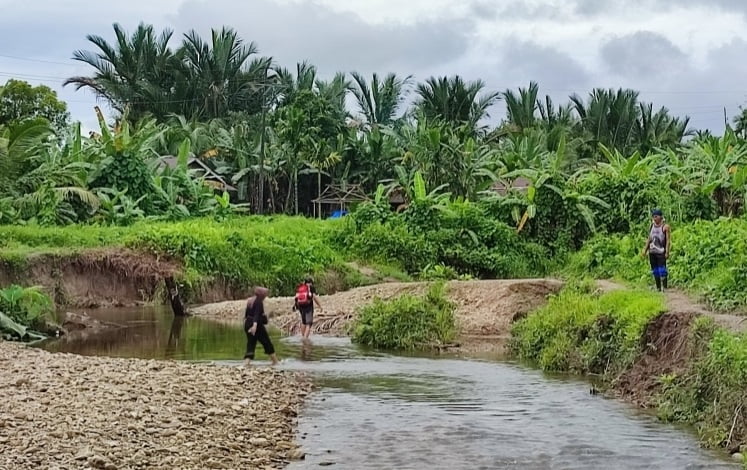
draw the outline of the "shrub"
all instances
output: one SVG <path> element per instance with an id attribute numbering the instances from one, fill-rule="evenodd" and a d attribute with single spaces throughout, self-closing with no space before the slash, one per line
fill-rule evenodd
<path id="1" fill-rule="evenodd" d="M 378 348 L 406 350 L 423 349 L 453 340 L 455 333 L 454 305 L 446 299 L 444 291 L 445 287 L 443 283 L 433 284 L 424 296 L 405 294 L 387 302 L 377 298 L 369 305 L 362 308 L 358 317 L 352 326 L 352 340 L 357 343 Z"/>

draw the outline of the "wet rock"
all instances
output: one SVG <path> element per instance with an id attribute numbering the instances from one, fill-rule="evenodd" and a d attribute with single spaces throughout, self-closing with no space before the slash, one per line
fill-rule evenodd
<path id="1" fill-rule="evenodd" d="M 304 460 L 306 453 L 299 449 L 295 449 L 288 452 L 287 457 L 288 459 L 293 461 Z"/>
<path id="2" fill-rule="evenodd" d="M 738 452 L 733 454 L 732 455 L 732 459 L 737 462 L 744 462 L 745 460 L 744 454 Z"/>

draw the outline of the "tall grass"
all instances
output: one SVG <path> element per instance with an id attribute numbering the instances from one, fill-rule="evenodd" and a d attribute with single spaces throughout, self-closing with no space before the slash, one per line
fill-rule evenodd
<path id="1" fill-rule="evenodd" d="M 691 424 L 697 427 L 703 440 L 710 446 L 720 446 L 735 450 L 741 444 L 747 444 L 747 387 L 747 333 L 735 334 L 715 327 L 712 320 L 705 318 L 699 318 L 691 329 L 691 344 L 696 352 L 696 358 L 685 372 L 679 375 L 671 374 L 660 378 L 664 389 L 658 400 L 659 416 L 666 420 Z"/>
<path id="2" fill-rule="evenodd" d="M 0 290 L 0 337 L 7 339 L 17 339 L 38 338 L 41 337 L 32 330 L 41 326 L 44 321 L 50 317 L 54 310 L 53 301 L 38 287 L 31 287 L 25 288 L 14 284 Z"/>

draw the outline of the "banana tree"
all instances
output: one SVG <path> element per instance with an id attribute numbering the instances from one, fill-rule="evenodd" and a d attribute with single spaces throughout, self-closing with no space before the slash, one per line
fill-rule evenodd
<path id="1" fill-rule="evenodd" d="M 728 127 L 723 137 L 706 137 L 696 142 L 694 146 L 686 152 L 685 166 L 689 169 L 691 183 L 684 189 L 695 190 L 714 199 L 722 216 L 738 216 L 743 210 L 746 202 L 745 195 L 747 191 L 747 146 L 739 140 L 731 129 Z"/>

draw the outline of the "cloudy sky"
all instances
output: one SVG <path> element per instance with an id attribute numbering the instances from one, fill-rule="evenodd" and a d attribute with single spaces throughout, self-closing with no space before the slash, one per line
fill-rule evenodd
<path id="1" fill-rule="evenodd" d="M 725 106 L 730 120 L 747 100 L 747 0 L 248 0 L 131 0 L 127 2 L 107 2 L 87 0 L 0 0 L 0 82 L 13 77 L 52 86 L 68 104 L 74 117 L 89 127 L 95 123 L 92 107 L 97 103 L 89 93 L 60 87 L 64 78 L 90 72 L 70 59 L 75 49 L 91 49 L 84 36 L 91 33 L 112 37 L 111 23 L 118 22 L 131 31 L 140 21 L 174 29 L 178 35 L 192 29 L 207 35 L 211 27 L 232 26 L 247 40 L 255 41 L 261 54 L 273 56 L 280 65 L 291 66 L 305 58 L 318 66 L 321 75 L 331 75 L 336 71 L 349 71 L 410 74 L 421 80 L 433 75 L 458 74 L 470 79 L 482 78 L 491 91 L 526 86 L 531 79 L 540 83 L 540 92 L 564 103 L 573 91 L 585 96 L 592 87 L 628 87 L 640 90 L 643 99 L 668 108 L 677 114 L 690 116 L 692 127 L 723 131 Z M 494 121 L 505 115 L 502 103 L 491 110 Z"/>

